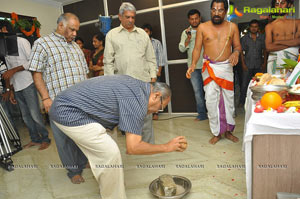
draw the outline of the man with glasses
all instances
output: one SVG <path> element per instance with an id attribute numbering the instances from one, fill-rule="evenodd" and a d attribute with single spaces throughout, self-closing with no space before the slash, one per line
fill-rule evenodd
<path id="1" fill-rule="evenodd" d="M 190 26 L 182 32 L 181 37 L 181 39 L 179 45 L 179 49 L 181 53 L 187 52 L 188 62 L 188 66 L 190 66 L 192 62 L 192 53 L 194 48 L 196 36 L 196 31 L 201 21 L 201 16 L 200 12 L 196 9 L 193 9 L 189 11 L 187 15 Z M 203 63 L 203 51 L 201 51 L 200 57 L 195 69 L 191 76 L 190 80 L 195 94 L 196 106 L 198 115 L 197 116 L 195 120 L 197 121 L 206 120 L 207 118 L 207 112 L 205 104 L 203 85 L 203 81 L 201 72 Z"/>
<path id="2" fill-rule="evenodd" d="M 83 53 L 79 46 L 74 41 L 80 26 L 80 22 L 77 16 L 71 13 L 62 13 L 57 20 L 57 26 L 56 31 L 35 41 L 31 54 L 29 71 L 32 71 L 35 84 L 42 98 L 42 102 L 47 113 L 49 111 L 53 101 L 60 92 L 73 85 L 87 78 L 88 69 L 86 61 Z M 80 149 L 75 144 L 72 140 L 58 129 L 51 119 L 50 121 L 51 127 L 55 140 L 58 153 L 63 166 L 68 172 L 67 174 L 73 184 L 79 184 L 85 181 L 81 174 L 87 163 L 87 159 Z"/>
<path id="3" fill-rule="evenodd" d="M 204 88 L 206 100 L 206 106 L 208 111 L 208 115 L 210 127 L 213 136 L 208 143 L 215 144 L 221 139 L 221 135 L 225 133 L 225 138 L 237 143 L 239 139 L 231 134 L 235 126 L 235 122 L 233 117 L 234 113 L 234 95 L 233 72 L 233 68 L 238 62 L 239 55 L 241 51 L 241 47 L 238 28 L 236 24 L 224 21 L 228 8 L 228 4 L 227 0 L 212 0 L 211 5 L 211 21 L 200 24 L 197 29 L 197 35 L 192 57 L 192 62 L 186 74 L 187 78 L 191 78 L 191 74 L 195 70 L 203 45 L 204 49 L 203 58 L 204 56 L 204 62 L 202 70 L 202 74 L 204 82 Z"/>
<path id="4" fill-rule="evenodd" d="M 103 76 L 86 80 L 62 91 L 55 99 L 50 110 L 50 116 L 58 128 L 60 129 L 78 145 L 88 159 L 93 173 L 99 185 L 102 199 L 126 199 L 122 161 L 119 149 L 114 140 L 106 133 L 106 129 L 112 129 L 118 125 L 119 129 L 126 132 L 126 146 L 127 154 L 136 155 L 146 155 L 177 151 L 185 151 L 186 141 L 183 136 L 179 136 L 171 140 L 165 144 L 154 145 L 142 141 L 141 133 L 143 128 L 144 118 L 148 115 L 163 109 L 169 103 L 171 95 L 171 91 L 168 85 L 160 82 L 148 83 L 123 75 L 116 75 L 114 76 Z"/>
<path id="5" fill-rule="evenodd" d="M 145 82 L 155 82 L 157 75 L 157 68 L 156 59 L 153 47 L 148 35 L 144 30 L 135 26 L 136 9 L 131 3 L 123 2 L 119 9 L 119 19 L 121 23 L 120 26 L 109 31 L 106 37 L 106 44 L 104 52 L 104 75 L 115 75 L 113 74 L 127 75 Z M 154 144 L 155 140 L 152 125 L 152 115 L 149 115 L 145 118 L 142 136 L 143 141 Z"/>
<path id="6" fill-rule="evenodd" d="M 299 47 L 300 47 L 300 20 L 295 18 L 295 16 L 288 16 L 293 13 L 288 13 L 281 11 L 288 10 L 293 10 L 289 8 L 291 8 L 293 4 L 293 0 L 272 0 L 272 8 L 275 8 L 279 10 L 279 12 L 274 14 L 272 17 L 276 19 L 273 22 L 268 24 L 265 29 L 266 38 L 265 41 L 266 49 L 269 53 L 267 69 L 267 72 L 271 74 L 280 74 L 280 70 L 275 69 L 285 63 L 282 59 L 290 59 L 297 60 Z"/>

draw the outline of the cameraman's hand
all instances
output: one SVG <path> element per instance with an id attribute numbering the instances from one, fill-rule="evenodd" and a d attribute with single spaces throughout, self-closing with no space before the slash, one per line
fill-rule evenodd
<path id="1" fill-rule="evenodd" d="M 14 92 L 10 92 L 10 96 L 9 99 L 12 104 L 17 104 L 17 102 L 14 97 Z"/>
<path id="2" fill-rule="evenodd" d="M 191 39 L 191 30 L 192 29 L 188 28 L 186 30 L 187 37 L 185 41 L 185 46 L 186 48 L 189 44 Z"/>
<path id="3" fill-rule="evenodd" d="M 6 91 L 5 93 L 1 94 L 2 96 L 2 101 L 9 101 L 10 96 L 10 92 L 12 91 Z"/>
<path id="4" fill-rule="evenodd" d="M 185 30 L 185 31 L 187 35 L 191 35 L 191 28 L 190 27 Z"/>

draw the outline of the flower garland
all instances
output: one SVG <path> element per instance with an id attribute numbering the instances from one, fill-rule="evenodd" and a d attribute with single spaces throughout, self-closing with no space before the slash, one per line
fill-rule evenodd
<path id="1" fill-rule="evenodd" d="M 23 34 L 27 36 L 31 36 L 34 32 L 36 32 L 36 36 L 39 37 L 40 37 L 40 28 L 41 24 L 38 22 L 36 18 L 33 19 L 32 24 L 32 26 L 28 20 L 22 19 L 19 20 L 18 16 L 15 12 L 11 13 L 11 22 L 16 28 L 18 27 Z M 26 31 L 26 26 L 27 28 L 29 23 L 31 26 L 31 27 L 30 31 Z"/>

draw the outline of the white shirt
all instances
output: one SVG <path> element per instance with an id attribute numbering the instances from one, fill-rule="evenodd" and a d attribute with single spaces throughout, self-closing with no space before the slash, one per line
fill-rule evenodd
<path id="1" fill-rule="evenodd" d="M 28 71 L 29 65 L 29 59 L 31 51 L 31 46 L 28 40 L 25 39 L 21 37 L 17 37 L 17 41 L 18 49 L 19 56 L 6 56 L 5 58 L 8 69 L 11 69 L 19 66 L 23 66 L 25 70 L 21 71 L 18 72 L 13 75 L 10 80 L 10 83 L 13 84 L 15 92 L 16 91 L 20 91 L 26 88 L 33 83 L 33 80 L 32 75 L 30 71 Z"/>
<path id="2" fill-rule="evenodd" d="M 104 74 L 107 75 L 115 75 L 113 74 L 127 75 L 145 82 L 150 82 L 152 78 L 156 78 L 157 70 L 155 53 L 151 42 L 147 33 L 143 29 L 136 27 L 130 32 L 121 25 L 111 30 L 110 30 L 106 36 L 105 44 L 104 57 Z"/>

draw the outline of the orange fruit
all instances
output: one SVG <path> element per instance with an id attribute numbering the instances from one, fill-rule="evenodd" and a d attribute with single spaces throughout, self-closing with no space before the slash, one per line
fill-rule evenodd
<path id="1" fill-rule="evenodd" d="M 271 108 L 275 110 L 276 109 L 280 106 L 282 105 L 282 99 L 280 95 L 278 93 L 274 92 L 269 92 L 265 94 L 264 94 L 262 98 L 261 99 L 261 103 L 262 107 L 266 110 L 266 109 Z"/>

